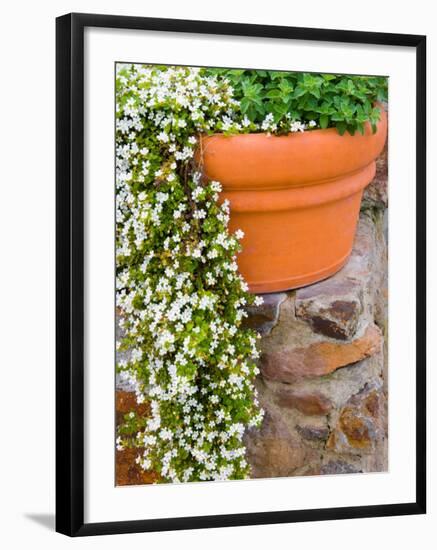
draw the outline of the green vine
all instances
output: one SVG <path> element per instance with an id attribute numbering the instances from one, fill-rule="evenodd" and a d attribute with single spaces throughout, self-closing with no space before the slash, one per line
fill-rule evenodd
<path id="1" fill-rule="evenodd" d="M 229 203 L 218 204 L 220 188 L 219 182 L 204 182 L 194 160 L 198 134 L 214 131 L 223 124 L 223 117 L 232 116 L 237 106 L 228 84 L 214 76 L 203 75 L 196 69 L 132 65 L 118 67 L 116 84 L 117 106 L 117 305 L 121 312 L 121 326 L 126 335 L 117 346 L 129 352 L 129 361 L 119 361 L 118 369 L 136 388 L 137 400 L 151 399 L 150 419 L 137 418 L 133 412 L 128 417 L 129 422 L 119 431 L 118 448 L 133 446 L 139 448 L 138 462 L 143 468 L 158 471 L 165 482 L 246 478 L 249 473 L 243 438 L 246 426 L 259 424 L 263 416 L 257 405 L 253 380 L 258 371 L 254 359 L 257 355 L 255 333 L 241 329 L 245 306 L 262 300 L 252 296 L 237 270 L 236 258 L 242 233 L 228 234 Z"/>

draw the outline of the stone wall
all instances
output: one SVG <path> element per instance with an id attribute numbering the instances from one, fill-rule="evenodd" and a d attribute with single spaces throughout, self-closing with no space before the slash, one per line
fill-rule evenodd
<path id="1" fill-rule="evenodd" d="M 261 332 L 260 376 L 257 381 L 260 402 L 266 413 L 261 430 L 253 429 L 246 434 L 246 443 L 254 477 L 270 477 L 384 471 L 388 469 L 387 446 L 387 323 L 386 154 L 380 158 L 376 179 L 366 191 L 352 254 L 344 268 L 331 278 L 295 291 L 265 295 L 263 306 L 250 308 L 247 325 Z"/>

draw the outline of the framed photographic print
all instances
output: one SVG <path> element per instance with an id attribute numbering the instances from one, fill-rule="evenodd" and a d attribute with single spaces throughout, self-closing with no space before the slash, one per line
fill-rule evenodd
<path id="1" fill-rule="evenodd" d="M 245 525 L 425 513 L 425 36 L 69 13 L 57 19 L 57 531 L 72 536 Z"/>

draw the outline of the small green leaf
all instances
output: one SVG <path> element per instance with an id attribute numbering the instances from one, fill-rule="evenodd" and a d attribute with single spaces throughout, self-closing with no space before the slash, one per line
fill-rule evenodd
<path id="1" fill-rule="evenodd" d="M 344 122 L 337 122 L 336 127 L 340 135 L 344 135 L 345 132 L 347 128 L 347 124 Z"/>
<path id="2" fill-rule="evenodd" d="M 327 128 L 329 122 L 329 118 L 328 115 L 322 115 L 319 120 L 320 126 L 323 129 Z"/>
<path id="3" fill-rule="evenodd" d="M 266 93 L 266 97 L 272 99 L 280 100 L 282 97 L 280 92 L 278 89 L 274 89 L 272 90 L 271 90 Z"/>
<path id="4" fill-rule="evenodd" d="M 357 122 L 357 129 L 361 135 L 364 135 L 364 126 L 362 122 Z"/>

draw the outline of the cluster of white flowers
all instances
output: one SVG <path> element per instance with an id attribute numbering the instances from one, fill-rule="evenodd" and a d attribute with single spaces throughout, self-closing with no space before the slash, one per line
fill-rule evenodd
<path id="1" fill-rule="evenodd" d="M 272 113 L 268 113 L 261 124 L 260 129 L 266 132 L 271 133 L 275 133 L 280 129 L 282 133 L 286 132 L 289 133 L 304 132 L 305 130 L 312 129 L 316 128 L 317 124 L 314 120 L 311 120 L 307 123 L 298 120 L 292 119 L 291 115 L 288 114 L 282 122 L 280 128 L 278 128 L 278 124 L 274 122 L 274 116 Z"/>
<path id="2" fill-rule="evenodd" d="M 228 233 L 229 202 L 219 203 L 220 183 L 204 181 L 196 162 L 195 148 L 200 134 L 236 127 L 238 116 L 230 85 L 213 77 L 203 75 L 200 69 L 117 64 L 116 178 L 117 266 L 116 298 L 125 337 L 116 345 L 120 351 L 129 350 L 129 360 L 118 364 L 119 370 L 135 385 L 138 402 L 150 401 L 150 416 L 128 418 L 127 423 L 135 433 L 129 433 L 125 425 L 117 441 L 117 448 L 132 445 L 138 448 L 137 464 L 160 473 L 162 481 L 184 482 L 198 480 L 242 479 L 248 476 L 251 470 L 245 458 L 244 433 L 247 427 L 260 425 L 262 418 L 253 382 L 256 375 L 257 339 L 252 331 L 242 328 L 246 305 L 263 301 L 248 293 L 247 285 L 239 274 L 236 259 L 244 233 L 238 230 L 234 236 Z"/>

